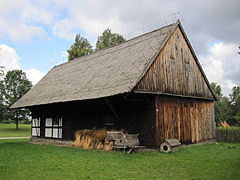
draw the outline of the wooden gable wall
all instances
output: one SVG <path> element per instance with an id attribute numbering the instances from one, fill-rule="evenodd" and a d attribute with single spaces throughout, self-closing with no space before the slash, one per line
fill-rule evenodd
<path id="1" fill-rule="evenodd" d="M 146 73 L 136 86 L 134 90 L 144 92 L 157 92 L 161 94 L 171 94 L 189 96 L 198 97 L 202 97 L 208 99 L 215 99 L 209 87 L 208 86 L 203 74 L 200 69 L 194 57 L 181 30 L 178 26 L 173 33 L 159 54 Z"/>

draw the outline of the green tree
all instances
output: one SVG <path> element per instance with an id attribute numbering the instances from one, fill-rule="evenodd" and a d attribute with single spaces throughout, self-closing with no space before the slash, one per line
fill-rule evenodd
<path id="1" fill-rule="evenodd" d="M 217 101 L 214 102 L 215 122 L 216 120 L 217 127 L 221 122 L 229 120 L 231 116 L 231 103 L 229 99 L 227 97 L 223 96 L 221 86 L 216 83 L 211 83 L 211 86 L 217 97 Z"/>
<path id="2" fill-rule="evenodd" d="M 0 66 L 0 76 L 4 76 L 4 66 Z"/>
<path id="3" fill-rule="evenodd" d="M 13 104 L 23 96 L 32 86 L 31 82 L 26 78 L 26 74 L 21 70 L 14 70 L 6 72 L 6 75 L 2 81 L 0 81 L 0 86 L 1 98 L 6 109 L 5 113 L 3 114 L 4 118 L 14 120 L 16 123 L 16 129 L 18 129 L 18 124 L 19 120 L 23 120 L 28 118 L 29 114 L 29 110 L 25 109 L 10 109 L 11 105 Z"/>
<path id="4" fill-rule="evenodd" d="M 100 37 L 99 35 L 96 43 L 96 50 L 97 50 L 108 47 L 119 44 L 120 43 L 125 41 L 124 37 L 123 36 L 116 33 L 112 33 L 110 29 L 109 28 L 105 30 L 104 31 Z"/>
<path id="5" fill-rule="evenodd" d="M 4 105 L 2 92 L 0 91 L 1 94 L 0 99 L 0 121 L 1 123 L 4 119 L 5 114 L 6 110 Z M 3 89 L 3 85 L 0 81 L 0 90 Z"/>
<path id="6" fill-rule="evenodd" d="M 231 109 L 231 113 L 232 117 L 231 118 L 231 122 L 232 124 L 236 124 L 240 125 L 240 86 L 236 86 L 232 88 L 232 93 L 230 95 Z"/>
<path id="7" fill-rule="evenodd" d="M 77 34 L 75 37 L 75 41 L 73 45 L 67 50 L 68 54 L 68 61 L 72 60 L 79 57 L 90 54 L 93 50 L 92 51 L 92 47 L 89 42 L 86 38 L 80 36 L 80 34 Z"/>
<path id="8" fill-rule="evenodd" d="M 216 97 L 217 97 L 217 101 L 214 102 L 214 107 L 215 119 L 217 126 L 219 125 L 222 120 L 221 113 L 221 109 L 222 93 L 221 86 L 216 83 L 213 83 L 212 81 L 211 86 L 211 87 L 215 93 Z"/>
<path id="9" fill-rule="evenodd" d="M 0 122 L 4 119 L 5 109 L 5 107 L 3 101 L 3 96 L 1 92 L 0 99 Z M 4 76 L 4 69 L 3 71 L 4 67 L 2 66 L 0 66 L 0 77 L 3 76 Z M 0 81 L 0 90 L 3 89 L 3 85 Z"/>

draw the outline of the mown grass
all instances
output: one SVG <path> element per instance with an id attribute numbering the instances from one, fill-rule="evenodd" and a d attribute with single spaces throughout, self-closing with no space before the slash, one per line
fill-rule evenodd
<path id="1" fill-rule="evenodd" d="M 19 124 L 19 130 L 16 130 L 16 125 L 14 124 L 1 124 L 0 122 L 0 137 L 30 137 L 31 135 L 31 125 L 29 124 Z"/>
<path id="2" fill-rule="evenodd" d="M 151 152 L 133 153 L 129 155 L 121 152 L 107 152 L 91 150 L 85 150 L 76 148 L 31 144 L 24 142 L 5 141 L 0 143 L 0 179 L 60 179 L 95 179 L 99 180 L 118 179 L 171 179 L 177 180 L 190 179 L 239 179 L 240 175 L 239 166 L 240 168 L 240 144 L 231 144 L 227 143 L 202 145 L 182 148 L 180 152 L 165 154 L 158 152 Z"/>

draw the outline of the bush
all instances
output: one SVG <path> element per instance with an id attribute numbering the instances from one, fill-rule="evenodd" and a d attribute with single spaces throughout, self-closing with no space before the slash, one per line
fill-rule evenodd
<path id="1" fill-rule="evenodd" d="M 24 120 L 23 119 L 22 124 L 31 124 L 31 121 L 27 119 L 28 120 Z"/>
<path id="2" fill-rule="evenodd" d="M 15 123 L 15 121 L 13 120 L 4 120 L 0 123 L 7 124 Z"/>

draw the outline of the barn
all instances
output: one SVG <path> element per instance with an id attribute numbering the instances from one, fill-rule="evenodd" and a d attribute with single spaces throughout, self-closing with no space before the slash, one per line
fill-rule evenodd
<path id="1" fill-rule="evenodd" d="M 215 139 L 215 132 L 214 101 L 217 98 L 212 90 L 194 51 L 186 35 L 180 22 L 177 22 L 134 38 L 115 46 L 103 49 L 86 56 L 81 57 L 54 67 L 41 80 L 18 101 L 11 108 L 29 108 L 32 114 L 32 137 L 68 140 L 72 140 L 75 131 L 81 129 L 124 129 L 131 133 L 139 133 L 139 138 L 142 145 L 153 147 L 158 147 L 162 139 L 167 139 L 174 138 L 179 139 L 182 144 L 195 143 Z"/>

